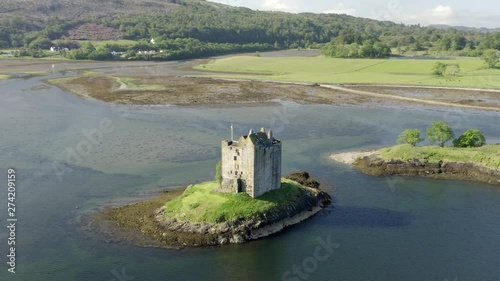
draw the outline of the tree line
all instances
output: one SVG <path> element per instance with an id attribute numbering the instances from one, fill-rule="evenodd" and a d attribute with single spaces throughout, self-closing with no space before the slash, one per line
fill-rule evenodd
<path id="1" fill-rule="evenodd" d="M 426 136 L 431 144 L 436 144 L 441 147 L 444 147 L 447 142 L 452 141 L 454 147 L 463 148 L 480 147 L 486 144 L 486 138 L 480 130 L 476 129 L 469 129 L 457 138 L 455 138 L 455 134 L 450 126 L 444 122 L 440 121 L 433 121 L 426 132 Z M 412 146 L 415 146 L 426 139 L 421 138 L 421 132 L 417 129 L 406 129 L 398 136 L 397 141 L 398 144 L 408 144 Z"/>
<path id="2" fill-rule="evenodd" d="M 240 8 L 199 1 L 184 1 L 183 5 L 169 12 L 113 18 L 90 18 L 85 20 L 71 21 L 63 20 L 53 17 L 40 24 L 33 23 L 28 17 L 16 16 L 0 20 L 0 49 L 17 48 L 35 50 L 49 49 L 53 42 L 67 34 L 68 30 L 86 22 L 95 22 L 120 31 L 124 38 L 139 41 L 154 38 L 172 49 L 167 49 L 169 55 L 157 56 L 158 60 L 179 57 L 186 58 L 243 51 L 261 51 L 273 49 L 304 48 L 322 48 L 325 55 L 335 57 L 385 57 L 391 54 L 391 47 L 401 53 L 416 51 L 441 52 L 452 52 L 457 55 L 470 56 L 481 56 L 487 49 L 500 50 L 500 33 L 489 34 L 479 31 L 429 28 L 418 25 L 406 25 L 336 14 L 318 14 L 306 13 L 294 14 L 278 12 L 255 11 L 245 8 Z M 185 39 L 186 46 L 180 47 L 170 42 L 177 39 Z M 132 52 L 139 47 L 135 46 L 126 50 Z M 141 56 L 129 56 L 137 58 Z"/>

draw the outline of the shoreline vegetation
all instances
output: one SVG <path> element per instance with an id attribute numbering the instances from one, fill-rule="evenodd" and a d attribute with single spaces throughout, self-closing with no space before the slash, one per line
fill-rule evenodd
<path id="1" fill-rule="evenodd" d="M 357 152 L 347 152 L 330 154 L 329 158 L 335 161 L 351 165 L 362 172 L 369 175 L 376 176 L 418 176 L 442 179 L 451 179 L 475 181 L 483 182 L 496 185 L 500 185 L 500 144 L 489 145 L 473 148 L 440 147 L 434 146 L 422 146 L 416 147 L 406 144 L 391 147 Z"/>
<path id="2" fill-rule="evenodd" d="M 144 247 L 189 247 L 212 246 L 236 243 L 242 243 L 271 235 L 313 216 L 331 203 L 330 195 L 316 188 L 320 185 L 315 181 L 302 181 L 314 187 L 309 187 L 289 179 L 282 179 L 282 188 L 265 194 L 255 199 L 243 193 L 237 194 L 213 193 L 217 186 L 217 182 L 209 182 L 196 184 L 183 188 L 168 190 L 151 199 L 119 207 L 103 209 L 83 218 L 82 222 L 87 233 L 111 242 L 119 242 Z M 294 174 L 298 180 L 305 175 L 309 177 L 308 173 Z"/>

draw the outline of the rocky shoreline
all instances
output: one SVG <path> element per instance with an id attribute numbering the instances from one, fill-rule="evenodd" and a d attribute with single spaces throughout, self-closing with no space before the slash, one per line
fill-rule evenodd
<path id="1" fill-rule="evenodd" d="M 324 192 L 312 188 L 308 188 L 308 193 L 304 195 L 294 202 L 290 202 L 288 206 L 283 207 L 276 211 L 268 213 L 260 217 L 235 221 L 227 221 L 223 223 L 195 223 L 178 221 L 173 218 L 166 218 L 165 214 L 164 207 L 159 208 L 155 213 L 155 219 L 161 227 L 160 231 L 200 235 L 206 237 L 203 243 L 195 244 L 180 240 L 177 242 L 185 246 L 211 246 L 227 244 L 238 244 L 268 236 L 278 232 L 289 226 L 296 224 L 314 215 L 330 204 L 331 200 L 330 196 Z"/>
<path id="2" fill-rule="evenodd" d="M 327 193 L 315 188 L 305 187 L 307 191 L 301 197 L 274 211 L 267 213 L 260 217 L 234 221 L 228 221 L 221 223 L 196 223 L 169 219 L 164 216 L 164 207 L 165 203 L 176 198 L 182 194 L 185 189 L 168 190 L 161 194 L 151 199 L 128 205 L 100 210 L 89 215 L 82 220 L 82 224 L 86 233 L 93 237 L 110 242 L 116 242 L 126 244 L 131 244 L 142 247 L 164 247 L 162 248 L 213 246 L 235 243 L 242 243 L 275 234 L 287 227 L 301 222 L 313 216 L 331 203 L 331 198 Z"/>
<path id="3" fill-rule="evenodd" d="M 374 153 L 355 159 L 351 164 L 365 174 L 376 176 L 418 176 L 442 179 L 452 179 L 474 181 L 482 182 L 490 184 L 500 185 L 500 171 L 497 169 L 489 168 L 472 163 L 467 163 L 447 162 L 441 161 L 437 163 L 432 163 L 425 160 L 415 159 L 407 161 L 381 158 L 378 154 Z"/>

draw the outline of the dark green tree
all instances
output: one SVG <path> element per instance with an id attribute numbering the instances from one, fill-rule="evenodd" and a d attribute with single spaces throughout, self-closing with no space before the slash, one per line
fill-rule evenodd
<path id="1" fill-rule="evenodd" d="M 51 41 L 48 37 L 42 36 L 41 36 L 29 43 L 29 48 L 32 49 L 47 49 L 51 47 L 52 46 L 52 42 Z"/>
<path id="2" fill-rule="evenodd" d="M 432 70 L 432 74 L 438 76 L 444 76 L 446 72 L 447 66 L 446 64 L 440 62 L 436 62 Z"/>
<path id="3" fill-rule="evenodd" d="M 463 134 L 458 138 L 453 141 L 454 148 L 455 147 L 465 148 L 476 147 L 480 147 L 486 144 L 486 140 L 484 135 L 477 129 L 470 129 Z"/>
<path id="4" fill-rule="evenodd" d="M 481 57 L 485 62 L 488 66 L 490 68 L 494 68 L 500 59 L 500 51 L 498 51 L 494 49 L 489 49 L 485 51 L 484 50 L 482 57 Z"/>

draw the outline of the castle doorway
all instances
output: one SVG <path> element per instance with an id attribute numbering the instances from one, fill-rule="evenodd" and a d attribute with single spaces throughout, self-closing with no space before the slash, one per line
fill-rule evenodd
<path id="1" fill-rule="evenodd" d="M 237 179 L 237 192 L 239 193 L 246 192 L 246 190 L 243 183 L 242 179 L 240 178 L 241 179 Z"/>

